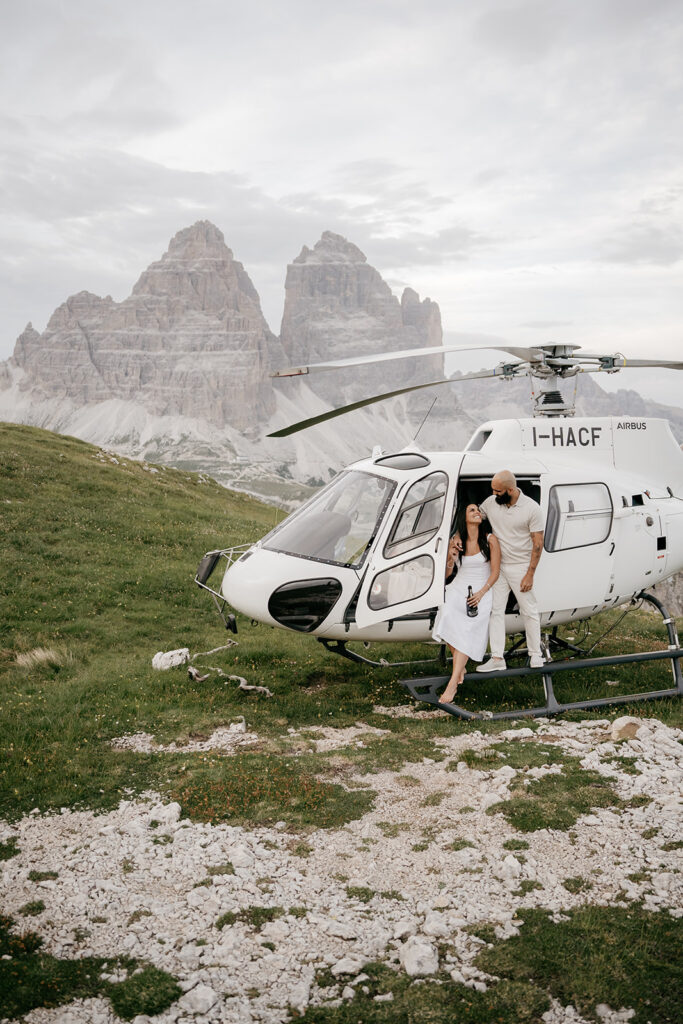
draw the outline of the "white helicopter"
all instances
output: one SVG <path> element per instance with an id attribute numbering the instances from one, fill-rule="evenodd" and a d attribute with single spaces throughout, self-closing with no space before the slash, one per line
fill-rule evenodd
<path id="1" fill-rule="evenodd" d="M 683 569 L 683 454 L 665 419 L 575 418 L 573 406 L 562 397 L 558 381 L 581 373 L 616 372 L 627 366 L 683 369 L 683 363 L 588 353 L 573 345 L 544 345 L 533 348 L 497 348 L 513 358 L 491 369 L 390 391 L 302 421 L 268 435 L 285 436 L 370 404 L 422 388 L 480 378 L 510 379 L 525 374 L 539 381 L 534 418 L 487 421 L 477 429 L 463 452 L 423 452 L 415 446 L 393 453 L 379 451 L 347 468 L 262 539 L 251 545 L 208 552 L 201 561 L 195 581 L 212 594 L 227 627 L 236 631 L 235 616 L 223 614 L 227 605 L 258 622 L 314 635 L 332 652 L 365 664 L 379 664 L 347 648 L 349 641 L 430 641 L 435 614 L 443 600 L 446 554 L 457 507 L 489 496 L 491 476 L 502 469 L 512 470 L 522 491 L 538 501 L 545 516 L 544 551 L 533 582 L 545 636 L 547 663 L 540 669 L 512 668 L 489 676 L 539 675 L 544 682 L 545 705 L 484 715 L 495 718 L 553 714 L 563 710 L 683 694 L 682 652 L 674 624 L 659 601 L 643 591 Z M 668 650 L 601 658 L 552 660 L 553 650 L 582 651 L 557 636 L 557 626 L 589 617 L 638 597 L 651 602 L 663 615 L 669 639 Z M 675 684 L 671 689 L 560 704 L 553 693 L 552 675 L 560 670 L 670 657 Z M 434 347 L 328 362 L 283 370 L 273 376 L 283 377 L 402 358 L 466 350 L 461 347 Z M 436 705 L 445 676 L 403 681 L 414 698 Z M 506 614 L 506 633 L 522 633 L 523 626 L 512 594 Z M 219 592 L 206 584 L 221 559 L 227 563 Z M 481 717 L 456 705 L 438 705 L 461 718 Z"/>

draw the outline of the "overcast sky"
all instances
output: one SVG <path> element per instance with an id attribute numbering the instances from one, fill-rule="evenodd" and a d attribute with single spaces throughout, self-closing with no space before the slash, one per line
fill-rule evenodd
<path id="1" fill-rule="evenodd" d="M 406 283 L 439 302 L 445 331 L 494 334 L 518 343 L 571 342 L 607 351 L 683 358 L 683 3 L 679 0 L 348 0 L 114 0 L 0 0 L 0 359 L 7 357 L 28 320 L 42 331 L 53 309 L 69 295 L 84 289 L 123 300 L 143 269 L 164 252 L 173 233 L 204 217 L 216 223 L 256 284 L 270 327 L 279 332 L 286 264 L 328 228 L 356 242 L 398 294 Z"/>

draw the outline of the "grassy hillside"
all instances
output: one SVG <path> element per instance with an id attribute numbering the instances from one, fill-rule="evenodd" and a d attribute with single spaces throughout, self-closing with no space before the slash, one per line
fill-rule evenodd
<path id="1" fill-rule="evenodd" d="M 190 682 L 184 667 L 160 673 L 150 667 L 154 653 L 187 645 L 192 652 L 211 650 L 227 640 L 210 598 L 192 583 L 196 566 L 205 550 L 256 539 L 273 526 L 280 512 L 191 473 L 151 467 L 104 453 L 84 442 L 27 427 L 0 424 L 0 540 L 3 552 L 0 634 L 0 817 L 12 817 L 36 807 L 115 806 L 124 791 L 136 793 L 152 785 L 184 799 L 187 814 L 211 792 L 217 805 L 233 787 L 233 817 L 281 817 L 289 789 L 305 766 L 298 761 L 296 774 L 286 756 L 279 761 L 280 780 L 273 779 L 274 738 L 291 726 L 312 723 L 350 724 L 380 697 L 403 700 L 394 672 L 385 671 L 376 676 L 325 654 L 313 639 L 240 622 L 239 646 L 203 661 L 271 688 L 273 699 L 243 692 L 213 674 L 203 683 Z M 166 742 L 205 734 L 240 717 L 272 743 L 235 759 L 147 755 L 112 751 L 108 740 L 126 733 L 145 731 Z M 265 778 L 279 807 L 273 808 L 266 793 L 259 808 L 253 807 L 252 791 Z M 310 802 L 313 815 L 322 800 L 321 785 L 311 783 Z M 296 801 L 295 821 L 308 812 Z M 333 788 L 323 794 L 332 807 Z"/>
<path id="2" fill-rule="evenodd" d="M 207 549 L 246 542 L 263 535 L 282 513 L 191 473 L 151 467 L 109 455 L 83 442 L 27 427 L 0 424 L 0 539 L 3 555 L 0 634 L 0 818 L 65 806 L 112 807 L 123 794 L 154 787 L 182 802 L 184 814 L 245 820 L 321 821 L 321 806 L 329 824 L 363 812 L 369 794 L 349 793 L 333 783 L 340 770 L 318 756 L 292 757 L 297 751 L 283 739 L 288 727 L 373 721 L 372 705 L 406 703 L 398 680 L 406 668 L 371 671 L 331 657 L 313 639 L 239 621 L 238 647 L 196 662 L 200 668 L 213 664 L 270 688 L 273 698 L 243 692 L 213 673 L 203 683 L 191 682 L 184 667 L 160 673 L 150 667 L 154 653 L 183 646 L 205 652 L 227 641 L 211 600 L 192 583 L 197 563 Z M 141 754 L 111 750 L 110 738 L 145 730 L 163 742 L 207 734 L 241 716 L 262 739 L 258 747 L 233 759 L 198 755 Z M 426 722 L 377 720 L 392 736 L 357 753 L 368 764 L 398 765 L 409 757 L 436 756 L 429 737 L 469 728 L 449 718 Z M 510 686 L 485 680 L 462 699 L 474 706 L 503 706 L 510 701 Z M 656 618 L 642 615 L 626 633 L 629 646 L 661 645 L 664 639 Z M 669 685 L 666 666 L 660 664 L 628 672 L 632 689 Z M 634 706 L 634 712 L 681 720 L 680 701 Z M 562 681 L 578 698 L 596 680 Z M 415 649 L 377 651 L 391 658 L 420 656 Z M 534 699 L 529 685 L 517 684 L 516 699 Z M 623 645 L 623 631 L 610 642 Z"/>

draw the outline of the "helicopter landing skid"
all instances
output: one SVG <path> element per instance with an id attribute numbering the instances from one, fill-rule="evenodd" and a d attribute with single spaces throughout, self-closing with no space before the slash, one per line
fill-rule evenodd
<path id="1" fill-rule="evenodd" d="M 637 596 L 652 604 L 660 611 L 667 629 L 669 644 L 666 650 L 611 656 L 550 662 L 538 668 L 523 667 L 487 673 L 487 678 L 501 679 L 531 676 L 542 679 L 546 704 L 537 707 L 510 710 L 502 712 L 470 711 L 454 703 L 440 703 L 438 695 L 448 680 L 447 675 L 400 681 L 415 700 L 428 704 L 463 720 L 499 720 L 532 717 L 549 717 L 570 710 L 583 710 L 678 696 L 683 698 L 683 677 L 680 661 L 683 656 L 674 621 L 659 600 L 651 595 L 643 592 Z M 558 672 L 658 660 L 671 660 L 674 686 L 669 689 L 565 703 L 558 702 L 554 692 L 552 677 Z M 482 682 L 482 674 L 468 672 L 463 680 Z"/>
<path id="2" fill-rule="evenodd" d="M 345 641 L 333 640 L 319 637 L 318 640 L 328 652 L 336 654 L 358 664 L 368 665 L 375 668 L 398 667 L 413 665 L 429 664 L 435 661 L 445 664 L 445 649 L 441 647 L 439 653 L 432 658 L 408 661 L 390 662 L 384 659 L 377 661 L 367 658 L 348 648 Z"/>

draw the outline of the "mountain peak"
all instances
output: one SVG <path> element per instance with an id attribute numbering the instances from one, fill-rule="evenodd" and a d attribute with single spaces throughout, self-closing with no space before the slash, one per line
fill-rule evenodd
<path id="1" fill-rule="evenodd" d="M 224 234 L 213 223 L 207 220 L 200 220 L 194 224 L 177 232 L 170 241 L 168 253 L 177 256 L 180 251 L 204 247 L 208 249 L 226 249 L 232 259 L 232 254 L 225 244 Z"/>
<path id="2" fill-rule="evenodd" d="M 251 312 L 257 312 L 261 316 L 259 299 L 255 289 L 242 264 L 234 259 L 232 251 L 226 246 L 223 234 L 211 221 L 201 220 L 174 235 L 161 259 L 151 264 L 133 287 L 133 296 L 143 295 L 168 296 L 175 298 L 182 296 L 187 303 L 213 314 L 225 308 L 245 312 L 245 302 Z"/>
<path id="3" fill-rule="evenodd" d="M 330 231 L 324 231 L 321 237 L 312 250 L 304 246 L 300 254 L 293 262 L 310 264 L 321 263 L 332 263 L 365 264 L 367 260 L 365 254 L 355 245 L 342 236 Z"/>

